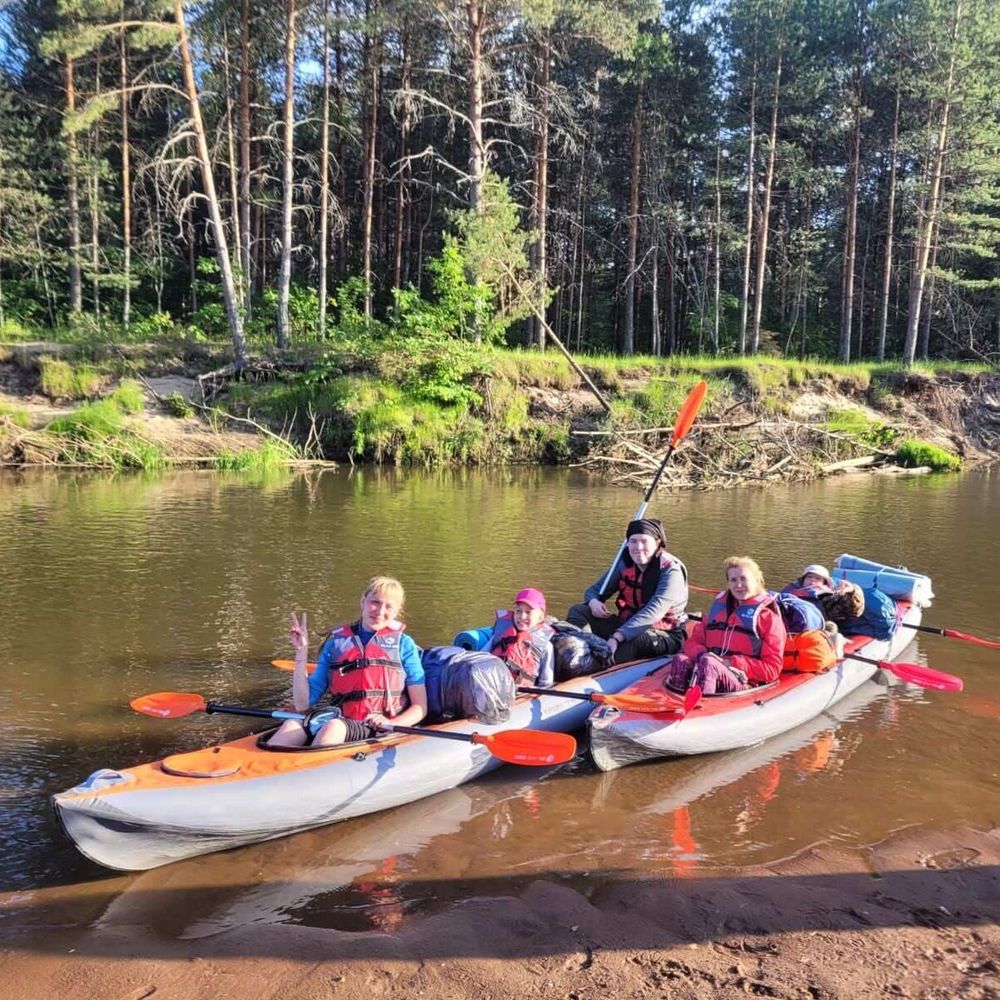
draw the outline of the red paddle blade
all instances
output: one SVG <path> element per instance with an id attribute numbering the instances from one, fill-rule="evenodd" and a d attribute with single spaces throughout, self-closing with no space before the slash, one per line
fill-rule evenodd
<path id="1" fill-rule="evenodd" d="M 685 715 L 695 708 L 702 699 L 702 689 L 697 685 L 688 689 L 685 695 L 683 703 L 683 709 Z"/>
<path id="2" fill-rule="evenodd" d="M 648 695 L 634 694 L 607 694 L 596 692 L 590 695 L 592 701 L 622 710 L 637 713 L 661 713 L 671 711 L 676 705 L 675 700 Z"/>
<path id="3" fill-rule="evenodd" d="M 286 659 L 275 659 L 271 661 L 272 665 L 282 670 L 290 672 L 294 670 L 295 661 Z M 306 663 L 307 673 L 312 674 L 316 668 L 316 663 L 312 662 Z"/>
<path id="4" fill-rule="evenodd" d="M 183 717 L 198 711 L 204 711 L 207 704 L 202 695 L 194 693 L 161 692 L 138 697 L 130 702 L 131 709 L 150 716 L 162 718 L 176 718 Z"/>
<path id="5" fill-rule="evenodd" d="M 943 629 L 942 631 L 945 636 L 959 639 L 993 649 L 1000 649 L 1000 642 L 986 639 L 951 629 Z"/>
<path id="6" fill-rule="evenodd" d="M 507 730 L 492 734 L 472 733 L 472 742 L 485 745 L 493 755 L 508 763 L 533 766 L 546 766 L 564 763 L 576 755 L 576 740 L 568 734 L 539 730 L 525 729 L 521 730 Z"/>
<path id="7" fill-rule="evenodd" d="M 917 664 L 886 661 L 880 661 L 879 666 L 902 680 L 922 687 L 945 691 L 961 691 L 964 687 L 964 681 L 959 677 L 939 671 Z"/>
<path id="8" fill-rule="evenodd" d="M 671 447 L 675 447 L 689 431 L 703 403 L 708 388 L 706 380 L 701 380 L 692 388 L 679 412 L 671 442 Z"/>

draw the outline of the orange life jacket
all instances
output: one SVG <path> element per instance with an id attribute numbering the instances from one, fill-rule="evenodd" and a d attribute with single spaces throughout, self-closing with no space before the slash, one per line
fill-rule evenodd
<path id="1" fill-rule="evenodd" d="M 489 646 L 489 651 L 504 661 L 517 681 L 525 680 L 530 684 L 536 684 L 539 673 L 539 667 L 544 648 L 555 633 L 551 626 L 544 622 L 532 629 L 519 631 L 515 628 L 511 612 L 505 608 L 497 611 L 496 618 Z"/>
<path id="2" fill-rule="evenodd" d="M 677 559 L 661 549 L 642 570 L 630 561 L 619 577 L 616 605 L 620 621 L 624 622 L 643 607 L 655 590 L 661 574 L 667 572 L 670 567 L 675 564 L 679 567 L 686 581 L 687 578 L 686 567 Z M 675 631 L 686 619 L 686 615 L 665 617 L 650 627 L 663 631 Z"/>
<path id="3" fill-rule="evenodd" d="M 705 642 L 709 651 L 721 656 L 738 653 L 759 660 L 763 644 L 758 627 L 760 612 L 766 607 L 775 607 L 775 596 L 767 591 L 744 602 L 737 603 L 727 590 L 718 594 L 704 620 Z"/>

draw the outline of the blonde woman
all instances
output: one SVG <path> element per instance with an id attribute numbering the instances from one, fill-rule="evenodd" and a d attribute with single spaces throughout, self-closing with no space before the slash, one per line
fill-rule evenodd
<path id="1" fill-rule="evenodd" d="M 290 637 L 296 654 L 292 682 L 295 711 L 306 712 L 328 695 L 333 707 L 313 713 L 303 722 L 287 720 L 269 742 L 277 746 L 330 745 L 368 739 L 376 735 L 386 724 L 416 725 L 427 713 L 427 695 L 419 648 L 403 631 L 405 627 L 399 620 L 405 596 L 402 585 L 395 578 L 380 576 L 371 580 L 361 598 L 359 620 L 332 630 L 322 644 L 313 675 L 307 674 L 308 634 L 305 612 L 299 620 L 293 613 Z"/>
<path id="2" fill-rule="evenodd" d="M 750 557 L 732 556 L 724 561 L 727 588 L 716 596 L 710 609 L 685 643 L 682 653 L 674 658 L 669 683 L 672 688 L 685 689 L 693 685 L 699 686 L 705 695 L 738 691 L 777 680 L 782 668 L 786 630 L 773 595 L 766 590 L 763 575 L 758 564 Z"/>

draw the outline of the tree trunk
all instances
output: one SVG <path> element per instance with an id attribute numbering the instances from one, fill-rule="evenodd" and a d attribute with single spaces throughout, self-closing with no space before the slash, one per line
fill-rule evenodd
<path id="1" fill-rule="evenodd" d="M 370 319 L 372 314 L 372 248 L 374 189 L 379 96 L 378 91 L 379 72 L 378 59 L 377 28 L 371 27 L 377 22 L 378 0 L 366 2 L 366 32 L 364 45 L 365 59 L 364 75 L 368 80 L 368 111 L 366 126 L 362 228 L 362 272 L 364 291 L 364 315 Z"/>
<path id="2" fill-rule="evenodd" d="M 714 305 L 713 328 L 713 353 L 718 354 L 720 343 L 721 264 L 721 229 L 722 225 L 721 214 L 721 146 L 717 144 L 715 199 L 714 254 Z"/>
<path id="3" fill-rule="evenodd" d="M 540 57 L 539 100 L 540 129 L 538 139 L 536 168 L 537 182 L 535 204 L 535 225 L 538 235 L 535 251 L 536 273 L 540 292 L 539 313 L 544 316 L 547 284 L 547 245 L 549 114 L 549 95 L 551 52 L 551 37 L 547 28 L 542 41 Z M 533 341 L 539 350 L 544 350 L 546 338 L 544 327 L 539 316 L 533 317 L 534 331 Z"/>
<path id="4" fill-rule="evenodd" d="M 236 142 L 234 132 L 234 120 L 230 65 L 230 51 L 227 25 L 223 20 L 223 64 L 225 99 L 225 127 L 227 146 L 230 206 L 230 212 L 234 243 L 238 253 L 242 243 L 242 235 L 240 223 L 239 196 L 239 172 L 236 159 Z M 246 277 L 241 267 L 237 267 L 236 278 L 240 307 L 245 309 L 247 299 L 246 286 Z"/>
<path id="5" fill-rule="evenodd" d="M 240 264 L 242 273 L 241 286 L 245 291 L 244 305 L 249 315 L 253 292 L 253 280 L 251 254 L 251 146 L 252 140 L 251 129 L 250 84 L 250 21 L 249 0 L 241 0 L 240 15 L 240 49 L 241 53 L 239 110 L 240 126 L 240 169 L 239 202 L 240 240 L 239 244 Z"/>
<path id="6" fill-rule="evenodd" d="M 660 323 L 658 291 L 658 271 L 659 267 L 658 256 L 658 240 L 654 234 L 652 252 L 651 309 L 651 353 L 657 357 L 661 356 L 662 349 Z"/>
<path id="7" fill-rule="evenodd" d="M 625 284 L 625 309 L 623 327 L 622 350 L 625 355 L 633 355 L 635 350 L 634 324 L 635 310 L 634 304 L 636 281 L 640 188 L 641 179 L 644 79 L 640 76 L 637 86 L 636 103 L 633 115 L 630 164 L 630 181 L 628 219 L 629 225 L 627 264 L 627 272 Z"/>
<path id="8" fill-rule="evenodd" d="M 120 77 L 121 154 L 123 281 L 122 324 L 127 335 L 130 326 L 131 304 L 131 188 L 128 98 L 128 71 L 125 29 L 121 30 L 119 41 Z M 125 19 L 124 2 L 120 8 L 121 20 Z"/>
<path id="9" fill-rule="evenodd" d="M 927 361 L 929 357 L 929 347 L 936 282 L 935 271 L 939 247 L 933 230 L 929 237 L 933 245 L 929 268 L 930 272 L 927 293 L 926 307 L 923 311 L 920 353 L 923 360 Z"/>
<path id="10" fill-rule="evenodd" d="M 897 80 L 895 95 L 895 101 L 890 144 L 890 169 L 887 211 L 886 237 L 877 347 L 877 358 L 881 363 L 885 358 L 885 352 L 891 283 L 895 213 L 897 166 L 898 131 L 900 108 L 900 87 Z"/>
<path id="11" fill-rule="evenodd" d="M 411 117 L 408 103 L 404 108 L 400 128 L 400 155 L 403 160 L 398 179 L 394 248 L 394 288 L 402 288 L 403 276 L 403 257 L 404 233 L 409 197 L 409 179 L 410 167 L 407 159 L 409 148 L 409 136 L 411 125 Z M 409 22 L 405 20 L 402 32 L 401 44 L 402 48 L 401 88 L 404 93 L 408 93 L 411 86 L 411 58 L 409 42 Z"/>
<path id="12" fill-rule="evenodd" d="M 770 219 L 770 208 L 776 157 L 776 130 L 783 59 L 783 53 L 779 52 L 775 75 L 772 111 L 769 136 L 769 146 L 768 161 L 765 178 L 764 199 L 759 224 L 760 236 L 758 242 L 752 328 L 751 335 L 752 353 L 756 354 L 759 349 L 760 340 L 764 282 Z"/>
<path id="13" fill-rule="evenodd" d="M 320 224 L 318 258 L 319 285 L 318 290 L 318 335 L 320 340 L 325 340 L 326 332 L 329 243 L 330 180 L 329 175 L 330 145 L 330 72 L 329 47 L 329 0 L 325 0 L 323 14 L 323 44 L 322 55 L 323 61 L 320 182 Z"/>
<path id="14" fill-rule="evenodd" d="M 67 155 L 67 187 L 69 220 L 69 281 L 70 309 L 72 313 L 82 313 L 82 281 L 80 229 L 79 182 L 79 161 L 76 134 L 68 128 L 66 133 Z M 67 120 L 71 119 L 75 112 L 74 62 L 72 56 L 67 56 L 64 68 L 66 93 Z"/>
<path id="15" fill-rule="evenodd" d="M 860 166 L 861 92 L 860 68 L 855 67 L 854 108 L 854 121 L 852 129 L 850 161 L 848 172 L 846 196 L 846 213 L 842 277 L 841 321 L 838 354 L 838 360 L 845 365 L 851 360 L 851 343 L 854 300 L 857 230 L 857 207 Z"/>
<path id="16" fill-rule="evenodd" d="M 347 243 L 350 225 L 347 196 L 347 172 L 345 168 L 344 126 L 345 120 L 344 100 L 345 86 L 345 64 L 342 38 L 341 21 L 342 8 L 340 0 L 336 0 L 335 7 L 336 26 L 334 40 L 336 81 L 337 137 L 335 147 L 335 158 L 337 169 L 339 203 L 346 216 L 343 225 L 338 229 L 336 258 L 338 274 L 343 275 L 348 269 L 347 252 Z"/>
<path id="17" fill-rule="evenodd" d="M 743 267 L 742 296 L 739 348 L 741 356 L 746 353 L 753 234 L 756 174 L 755 169 L 756 143 L 756 106 L 757 84 L 757 65 L 755 59 L 753 69 L 750 109 L 750 126 L 747 173 L 747 191 L 745 243 Z"/>
<path id="18" fill-rule="evenodd" d="M 486 161 L 483 133 L 483 60 L 482 45 L 485 26 L 485 5 L 482 0 L 467 0 L 466 6 L 468 21 L 469 66 L 468 75 L 468 113 L 470 133 L 469 172 L 469 182 L 470 188 L 469 203 L 474 212 L 481 213 L 483 209 L 483 183 Z"/>
<path id="19" fill-rule="evenodd" d="M 179 33 L 179 48 L 184 86 L 190 105 L 192 124 L 217 254 L 227 318 L 234 349 L 234 365 L 239 370 L 246 365 L 246 347 L 234 280 L 229 256 L 226 234 L 222 219 L 213 176 L 210 156 L 195 79 L 190 46 L 187 32 L 182 0 L 174 0 L 174 14 Z"/>
<path id="20" fill-rule="evenodd" d="M 277 347 L 287 348 L 290 342 L 289 307 L 293 226 L 294 140 L 294 80 L 295 76 L 296 14 L 295 0 L 287 0 L 286 11 L 285 78 L 285 90 L 283 132 L 283 163 L 281 251 L 278 281 L 277 322 Z"/>
<path id="21" fill-rule="evenodd" d="M 910 367 L 914 363 L 922 301 L 925 287 L 931 246 L 931 237 L 939 205 L 955 71 L 957 42 L 962 16 L 962 0 L 957 0 L 952 24 L 949 66 L 942 106 L 936 146 L 932 160 L 930 188 L 928 193 L 926 217 L 917 220 L 917 240 L 903 357 L 903 364 Z"/>

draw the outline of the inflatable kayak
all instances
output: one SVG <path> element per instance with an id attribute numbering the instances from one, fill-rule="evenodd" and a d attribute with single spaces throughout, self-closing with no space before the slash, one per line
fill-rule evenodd
<path id="1" fill-rule="evenodd" d="M 68 836 L 85 856 L 109 868 L 141 871 L 193 856 L 270 839 L 411 802 L 459 785 L 501 765 L 483 745 L 416 735 L 392 734 L 373 740 L 327 748 L 269 749 L 264 736 L 253 735 L 201 750 L 127 768 L 98 770 L 77 786 L 53 796 L 54 811 Z M 508 720 L 496 727 L 461 719 L 431 728 L 470 733 L 529 728 L 568 732 L 583 725 L 592 703 L 542 694 L 519 697 Z M 629 663 L 560 683 L 553 690 L 616 693 L 666 661 L 662 659 Z"/>
<path id="2" fill-rule="evenodd" d="M 736 693 L 704 697 L 693 711 L 681 719 L 677 714 L 641 715 L 604 706 L 592 712 L 588 721 L 591 757 L 600 769 L 606 771 L 649 759 L 732 750 L 757 744 L 800 725 L 826 711 L 880 671 L 876 661 L 896 659 L 913 638 L 913 630 L 898 626 L 889 640 L 881 641 L 859 636 L 847 637 L 846 652 L 863 654 L 865 661 L 846 657 L 825 673 L 783 673 L 775 683 Z M 624 693 L 649 695 L 663 692 L 670 665 L 655 668 Z M 920 602 L 900 604 L 903 623 L 919 625 L 923 608 Z"/>

